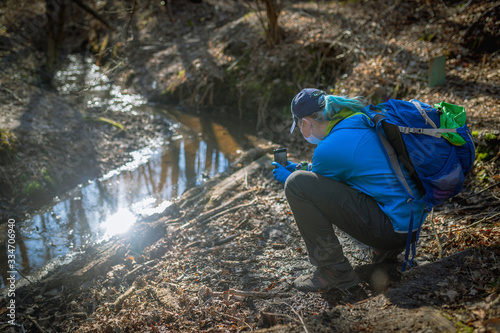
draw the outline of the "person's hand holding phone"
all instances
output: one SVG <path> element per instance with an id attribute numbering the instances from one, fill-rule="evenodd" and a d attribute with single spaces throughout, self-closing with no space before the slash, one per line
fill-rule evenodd
<path id="1" fill-rule="evenodd" d="M 274 171 L 273 169 L 273 177 L 281 183 L 285 183 L 286 180 L 291 173 L 291 171 L 287 170 L 285 167 L 280 164 L 276 162 L 272 162 L 272 166 L 273 164 L 275 167 Z"/>
<path id="2" fill-rule="evenodd" d="M 275 179 L 284 184 L 286 180 L 291 173 L 296 170 L 297 163 L 288 162 L 287 157 L 287 152 L 286 148 L 281 148 L 274 150 L 274 157 L 275 161 L 271 164 L 275 166 L 275 168 L 273 171 L 273 175 Z"/>
<path id="3" fill-rule="evenodd" d="M 284 166 L 288 171 L 293 172 L 295 171 L 297 167 L 297 163 L 292 163 L 294 162 L 287 161 L 287 165 Z"/>

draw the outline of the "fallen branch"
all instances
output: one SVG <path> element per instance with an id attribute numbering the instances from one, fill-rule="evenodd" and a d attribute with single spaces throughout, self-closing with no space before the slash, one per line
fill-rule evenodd
<path id="1" fill-rule="evenodd" d="M 498 182 L 491 185 L 476 193 L 474 193 L 469 196 L 465 198 L 460 199 L 457 203 L 463 202 L 463 201 L 475 196 L 484 192 L 488 190 L 493 187 L 498 186 L 500 183 L 500 182 Z"/>
<path id="2" fill-rule="evenodd" d="M 44 333 L 45 331 L 33 317 L 28 315 L 27 317 L 35 326 L 40 332 Z"/>
<path id="3" fill-rule="evenodd" d="M 458 229 L 452 230 L 450 231 L 459 231 L 468 228 L 472 227 L 485 221 L 491 219 L 500 215 L 500 213 L 496 213 L 498 214 L 491 215 L 486 217 L 471 224 L 467 226 L 462 227 Z"/>
<path id="4" fill-rule="evenodd" d="M 305 332 L 308 333 L 309 333 L 309 332 L 306 325 L 305 324 L 303 319 L 301 315 L 290 305 L 286 303 L 283 304 L 287 304 L 291 309 L 298 317 L 303 327 Z"/>
<path id="5" fill-rule="evenodd" d="M 187 198 L 187 194 L 189 194 L 190 193 L 186 192 L 186 200 L 185 200 L 180 204 L 179 209 L 184 209 L 185 207 L 193 202 L 197 202 L 201 201 L 199 199 L 203 197 L 206 193 L 206 188 L 203 187 L 199 193 L 195 195 L 191 198 Z"/>
<path id="6" fill-rule="evenodd" d="M 208 211 L 198 216 L 195 220 L 198 221 L 204 221 L 215 215 L 216 215 L 223 211 L 229 206 L 236 201 L 242 199 L 247 196 L 250 192 L 251 191 L 247 191 L 245 192 L 239 193 L 239 194 L 233 197 L 233 198 L 222 205 L 218 207 Z"/>
<path id="7" fill-rule="evenodd" d="M 255 199 L 250 202 L 251 203 L 243 204 L 239 205 L 225 210 L 214 215 L 205 220 L 198 223 L 198 224 L 202 225 L 207 223 L 218 217 L 235 210 L 249 206 L 253 205 L 257 200 Z"/>
<path id="8" fill-rule="evenodd" d="M 230 242 L 241 235 L 242 234 L 238 233 L 237 234 L 229 236 L 223 239 L 216 242 L 214 242 L 214 246 L 219 246 L 227 243 Z"/>
<path id="9" fill-rule="evenodd" d="M 124 293 L 120 296 L 112 303 L 108 303 L 106 304 L 118 310 L 125 299 L 127 299 L 136 289 L 136 284 L 134 281 L 134 284 Z"/>
<path id="10" fill-rule="evenodd" d="M 12 95 L 19 103 L 24 104 L 23 100 L 15 94 L 15 93 L 8 89 L 0 86 L 0 90 L 2 90 Z"/>
<path id="11" fill-rule="evenodd" d="M 155 262 L 155 259 L 148 261 L 142 264 L 130 271 L 126 274 L 124 275 L 122 280 L 126 280 L 130 277 L 134 277 L 132 275 L 136 273 L 137 271 L 150 264 L 151 263 Z"/>
<path id="12" fill-rule="evenodd" d="M 466 210 L 479 210 L 484 209 L 490 207 L 490 205 L 484 205 L 480 204 L 482 205 L 463 206 L 454 208 L 455 209 L 449 209 L 442 211 L 446 214 L 450 214 L 463 215 L 459 212 L 461 211 Z"/>
<path id="13" fill-rule="evenodd" d="M 102 16 L 86 5 L 81 1 L 79 0 L 71 0 L 74 2 L 84 10 L 86 11 L 93 16 L 107 27 L 113 31 L 116 32 L 116 29 L 109 24 Z"/>
<path id="14" fill-rule="evenodd" d="M 461 231 L 465 229 L 470 228 L 485 221 L 496 217 L 500 215 L 500 213 L 496 213 L 498 214 L 490 215 L 469 225 L 454 229 L 451 229 L 446 231 L 442 231 L 437 234 L 449 233 L 453 233 L 459 231 Z"/>
<path id="15" fill-rule="evenodd" d="M 244 225 L 250 221 L 246 218 L 245 218 L 239 223 L 238 224 L 234 229 L 236 230 L 240 228 Z"/>

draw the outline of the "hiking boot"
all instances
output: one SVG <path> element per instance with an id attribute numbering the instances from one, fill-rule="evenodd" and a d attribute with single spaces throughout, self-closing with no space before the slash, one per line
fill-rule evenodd
<path id="1" fill-rule="evenodd" d="M 314 273 L 310 275 L 303 275 L 296 279 L 293 284 L 295 288 L 301 291 L 309 292 L 326 291 L 333 288 L 344 289 L 348 289 L 356 286 L 359 282 L 359 278 L 352 268 L 352 267 L 346 258 L 342 263 L 324 267 L 318 267 Z"/>
<path id="2" fill-rule="evenodd" d="M 396 262 L 398 261 L 397 257 L 403 250 L 399 249 L 391 250 L 387 250 L 375 249 L 375 247 L 372 251 L 372 256 L 371 260 L 373 264 L 378 264 L 385 263 Z"/>

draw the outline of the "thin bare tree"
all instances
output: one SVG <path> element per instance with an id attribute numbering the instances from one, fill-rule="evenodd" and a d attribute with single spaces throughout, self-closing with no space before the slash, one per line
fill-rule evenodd
<path id="1" fill-rule="evenodd" d="M 269 47 L 273 47 L 281 41 L 282 37 L 282 31 L 278 23 L 279 16 L 281 11 L 284 7 L 284 0 L 244 0 L 247 5 L 255 10 L 258 18 L 265 32 L 266 40 Z M 265 10 L 265 18 L 261 13 Z"/>

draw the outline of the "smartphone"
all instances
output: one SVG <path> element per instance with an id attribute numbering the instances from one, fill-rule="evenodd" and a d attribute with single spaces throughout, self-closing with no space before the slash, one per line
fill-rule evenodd
<path id="1" fill-rule="evenodd" d="M 287 164 L 287 152 L 286 148 L 282 148 L 274 150 L 274 158 L 275 162 L 276 162 L 282 165 L 282 166 L 286 166 Z"/>

